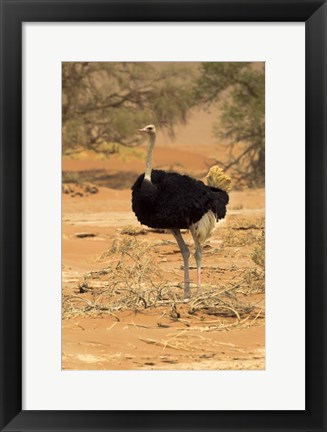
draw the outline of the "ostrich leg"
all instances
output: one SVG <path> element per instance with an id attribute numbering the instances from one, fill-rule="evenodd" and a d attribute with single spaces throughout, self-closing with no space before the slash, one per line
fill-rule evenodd
<path id="1" fill-rule="evenodd" d="M 184 240 L 179 229 L 173 229 L 172 232 L 177 242 L 183 257 L 184 263 L 184 298 L 187 299 L 190 297 L 190 287 L 189 268 L 189 259 L 190 253 L 188 248 L 184 241 Z"/>
<path id="2" fill-rule="evenodd" d="M 195 233 L 195 230 L 193 226 L 191 224 L 190 229 L 195 245 L 195 257 L 197 268 L 197 289 L 199 292 L 201 285 L 201 264 L 202 250 L 202 246 L 197 237 Z"/>

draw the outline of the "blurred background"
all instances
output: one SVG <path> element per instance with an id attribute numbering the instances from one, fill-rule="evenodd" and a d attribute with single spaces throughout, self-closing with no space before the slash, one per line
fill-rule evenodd
<path id="1" fill-rule="evenodd" d="M 265 169 L 265 86 L 264 63 L 229 62 L 225 63 L 173 63 L 169 62 L 147 63 L 64 62 L 62 66 L 62 127 L 63 183 L 77 183 L 90 182 L 98 186 L 121 189 L 128 188 L 135 180 L 138 174 L 144 171 L 146 143 L 144 136 L 138 133 L 138 129 L 152 123 L 156 125 L 158 132 L 157 144 L 154 153 L 154 167 L 174 170 L 200 178 L 205 176 L 210 166 L 217 162 L 232 177 L 234 190 L 264 187 Z"/>

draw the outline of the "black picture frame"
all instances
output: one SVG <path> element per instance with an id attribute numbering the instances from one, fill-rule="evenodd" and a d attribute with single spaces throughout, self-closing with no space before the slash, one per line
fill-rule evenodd
<path id="1" fill-rule="evenodd" d="M 324 0 L 187 0 L 170 1 L 122 0 L 118 1 L 102 0 L 49 0 L 0 0 L 1 8 L 1 167 L 0 171 L 1 187 L 1 246 L 0 250 L 1 304 L 0 314 L 1 331 L 0 354 L 0 431 L 69 431 L 74 430 L 91 431 L 242 431 L 246 430 L 277 431 L 287 430 L 298 431 L 326 431 L 327 383 L 326 331 L 327 327 L 326 286 L 326 103 L 326 62 L 327 6 Z M 22 411 L 22 177 L 22 22 L 79 22 L 129 21 L 258 22 L 305 22 L 306 34 L 306 90 L 306 191 L 306 262 L 306 411 Z"/>

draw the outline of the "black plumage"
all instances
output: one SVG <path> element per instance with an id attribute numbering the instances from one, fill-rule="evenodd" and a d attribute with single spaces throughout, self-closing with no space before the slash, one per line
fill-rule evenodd
<path id="1" fill-rule="evenodd" d="M 132 208 L 138 219 L 141 223 L 152 228 L 173 229 L 188 229 L 190 225 L 197 222 L 210 210 L 215 214 L 217 221 L 224 218 L 226 213 L 226 206 L 229 200 L 228 194 L 223 190 L 205 185 L 202 181 L 196 180 L 186 175 L 182 175 L 174 172 L 167 172 L 160 170 L 152 170 L 151 175 L 151 182 L 145 179 L 143 174 L 138 177 L 132 188 Z"/>

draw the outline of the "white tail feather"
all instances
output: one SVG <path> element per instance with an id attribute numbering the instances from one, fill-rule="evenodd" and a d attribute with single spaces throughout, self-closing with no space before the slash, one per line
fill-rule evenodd
<path id="1" fill-rule="evenodd" d="M 211 235 L 216 225 L 216 218 L 214 214 L 210 209 L 208 212 L 204 214 L 202 218 L 197 222 L 193 224 L 195 234 L 197 238 L 200 243 L 204 243 Z"/>

